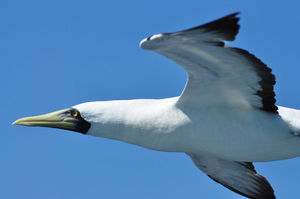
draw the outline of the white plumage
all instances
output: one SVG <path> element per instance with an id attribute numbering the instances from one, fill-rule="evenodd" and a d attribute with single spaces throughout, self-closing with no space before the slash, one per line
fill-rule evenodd
<path id="1" fill-rule="evenodd" d="M 279 107 L 279 114 L 275 114 L 262 111 L 258 109 L 243 110 L 231 109 L 225 109 L 214 107 L 205 107 L 194 108 L 191 106 L 184 109 L 178 107 L 177 103 L 179 98 L 174 98 L 151 100 L 122 100 L 86 103 L 74 106 L 81 113 L 82 117 L 91 123 L 91 127 L 87 134 L 119 140 L 138 145 L 148 148 L 162 151 L 196 153 L 208 153 L 221 158 L 237 161 L 257 162 L 258 161 L 270 161 L 290 158 L 295 157 L 300 155 L 300 137 L 295 137 L 295 132 L 299 132 L 300 127 L 299 121 L 289 115 L 292 110 L 293 116 L 300 117 L 300 111 Z"/>
<path id="2" fill-rule="evenodd" d="M 251 162 L 280 160 L 300 156 L 300 111 L 282 107 L 276 107 L 273 87 L 275 83 L 275 77 L 267 66 L 253 55 L 241 49 L 225 46 L 223 41 L 233 41 L 239 29 L 237 13 L 235 13 L 209 23 L 190 29 L 173 33 L 158 34 L 143 40 L 140 44 L 141 48 L 153 51 L 173 60 L 185 69 L 188 74 L 188 81 L 182 94 L 178 97 L 163 99 L 118 100 L 114 101 L 90 102 L 77 105 L 70 109 L 36 117 L 24 118 L 16 121 L 15 124 L 34 126 L 44 126 L 68 129 L 90 135 L 115 139 L 160 151 L 183 152 L 190 156 L 197 167 L 217 182 L 234 191 L 249 198 L 274 199 L 274 191 L 265 178 L 256 173 Z"/>

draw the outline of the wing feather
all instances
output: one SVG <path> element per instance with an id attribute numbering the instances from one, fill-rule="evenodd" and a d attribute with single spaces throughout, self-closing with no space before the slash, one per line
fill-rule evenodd
<path id="1" fill-rule="evenodd" d="M 242 162 L 232 161 L 216 158 L 209 156 L 200 155 L 196 154 L 188 154 L 196 166 L 207 175 L 216 182 L 235 192 L 248 198 L 275 199 L 274 191 L 268 181 L 262 176 L 257 173 L 252 163 L 250 162 Z"/>
<path id="2" fill-rule="evenodd" d="M 258 108 L 268 112 L 277 113 L 277 109 L 274 90 L 275 77 L 272 73 L 272 70 L 252 54 L 245 50 L 224 46 L 223 40 L 234 40 L 239 28 L 237 12 L 212 22 L 186 30 L 173 33 L 167 33 L 159 34 L 149 37 L 141 42 L 141 48 L 151 50 L 167 57 L 179 64 L 188 72 L 188 81 L 185 88 L 178 101 L 178 105 L 183 106 L 187 106 L 195 108 L 204 106 L 208 107 L 210 106 L 226 108 L 230 108 L 249 109 Z"/>

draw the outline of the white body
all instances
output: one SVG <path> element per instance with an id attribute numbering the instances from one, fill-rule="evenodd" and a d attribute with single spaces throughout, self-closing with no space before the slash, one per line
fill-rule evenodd
<path id="1" fill-rule="evenodd" d="M 200 107 L 196 109 L 181 108 L 177 103 L 178 97 L 155 100 L 131 100 L 92 102 L 82 104 L 75 106 L 82 114 L 84 118 L 91 122 L 91 128 L 88 132 L 89 135 L 104 137 L 123 141 L 156 150 L 165 151 L 194 153 L 201 154 L 210 154 L 217 157 L 231 160 L 252 162 L 261 161 L 269 161 L 285 159 L 300 156 L 300 137 L 296 135 L 300 134 L 300 111 L 283 107 L 279 107 L 279 114 L 273 114 L 255 109 L 243 110 Z"/>
<path id="2" fill-rule="evenodd" d="M 300 156 L 300 110 L 297 110 L 276 106 L 274 87 L 276 81 L 271 69 L 252 54 L 245 50 L 226 46 L 223 41 L 233 41 L 239 29 L 237 12 L 209 23 L 179 32 L 158 34 L 142 40 L 140 44 L 141 48 L 158 53 L 174 61 L 184 68 L 188 75 L 187 83 L 183 92 L 179 97 L 155 100 L 132 100 L 93 102 L 81 104 L 74 107 L 79 111 L 86 124 L 90 124 L 90 130 L 82 132 L 90 135 L 114 139 L 156 150 L 174 152 L 185 152 L 190 157 L 197 167 L 215 181 L 236 192 L 248 198 L 275 199 L 274 191 L 266 179 L 257 173 L 251 162 L 280 160 Z"/>
<path id="3" fill-rule="evenodd" d="M 225 46 L 224 41 L 233 41 L 239 30 L 237 12 L 209 23 L 182 31 L 171 33 L 164 33 L 151 36 L 141 41 L 141 48 L 154 51 L 174 61 L 184 68 L 189 76 L 184 90 L 179 97 L 160 99 L 123 100 L 92 102 L 77 105 L 72 108 L 34 117 L 23 118 L 14 122 L 16 124 L 30 126 L 42 126 L 66 129 L 90 135 L 114 139 L 134 144 L 155 150 L 173 152 L 185 152 L 192 160 L 197 167 L 215 181 L 235 192 L 249 198 L 272 199 L 276 198 L 270 183 L 262 176 L 257 173 L 252 162 L 280 160 L 300 156 L 300 110 L 286 108 L 276 106 L 274 87 L 276 81 L 271 69 L 247 50 Z"/>
<path id="4" fill-rule="evenodd" d="M 268 181 L 256 172 L 252 162 L 280 160 L 300 156 L 300 110 L 297 110 L 276 106 L 274 87 L 276 81 L 271 69 L 260 60 L 246 50 L 226 46 L 224 41 L 233 41 L 239 30 L 237 12 L 209 23 L 179 32 L 157 34 L 142 40 L 140 44 L 141 48 L 158 53 L 174 61 L 184 68 L 188 75 L 188 79 L 183 92 L 179 97 L 155 100 L 132 100 L 97 102 L 84 103 L 76 106 L 83 118 L 92 125 L 86 134 L 119 140 L 156 150 L 174 152 L 184 152 L 190 157 L 197 167 L 211 178 L 229 189 L 249 198 L 276 199 L 274 191 Z"/>

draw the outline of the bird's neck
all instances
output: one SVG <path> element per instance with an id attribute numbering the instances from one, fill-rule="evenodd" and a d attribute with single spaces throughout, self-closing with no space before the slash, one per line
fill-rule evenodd
<path id="1" fill-rule="evenodd" d="M 164 137 L 170 141 L 170 132 L 176 130 L 177 125 L 175 124 L 181 125 L 182 121 L 184 121 L 184 114 L 175 108 L 174 107 L 178 98 L 167 98 L 169 99 L 153 100 L 128 100 L 116 101 L 94 102 L 88 103 L 84 106 L 88 106 L 92 107 L 90 115 L 86 115 L 87 120 L 91 122 L 91 127 L 87 134 L 102 137 L 124 141 L 125 142 L 143 146 L 149 148 L 160 150 L 160 146 L 156 143 L 163 142 Z"/>

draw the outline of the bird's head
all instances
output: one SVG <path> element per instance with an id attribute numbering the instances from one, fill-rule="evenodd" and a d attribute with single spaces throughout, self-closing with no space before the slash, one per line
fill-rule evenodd
<path id="1" fill-rule="evenodd" d="M 128 112 L 131 109 L 129 104 L 134 104 L 128 102 L 121 103 L 121 101 L 115 100 L 113 101 L 104 101 L 88 102 L 76 105 L 70 108 L 65 109 L 37 116 L 29 117 L 22 118 L 17 120 L 13 123 L 14 125 L 33 126 L 56 128 L 69 130 L 81 133 L 95 136 L 111 138 L 118 139 L 119 134 L 123 131 L 124 124 L 128 114 L 123 114 Z"/>
<path id="2" fill-rule="evenodd" d="M 80 110 L 74 107 L 75 108 L 70 108 L 57 111 L 37 116 L 29 117 L 22 118 L 17 120 L 13 123 L 14 125 L 33 126 L 47 127 L 64 129 L 82 133 L 85 134 L 87 133 L 91 126 L 91 123 L 87 121 L 85 117 L 81 114 Z"/>

